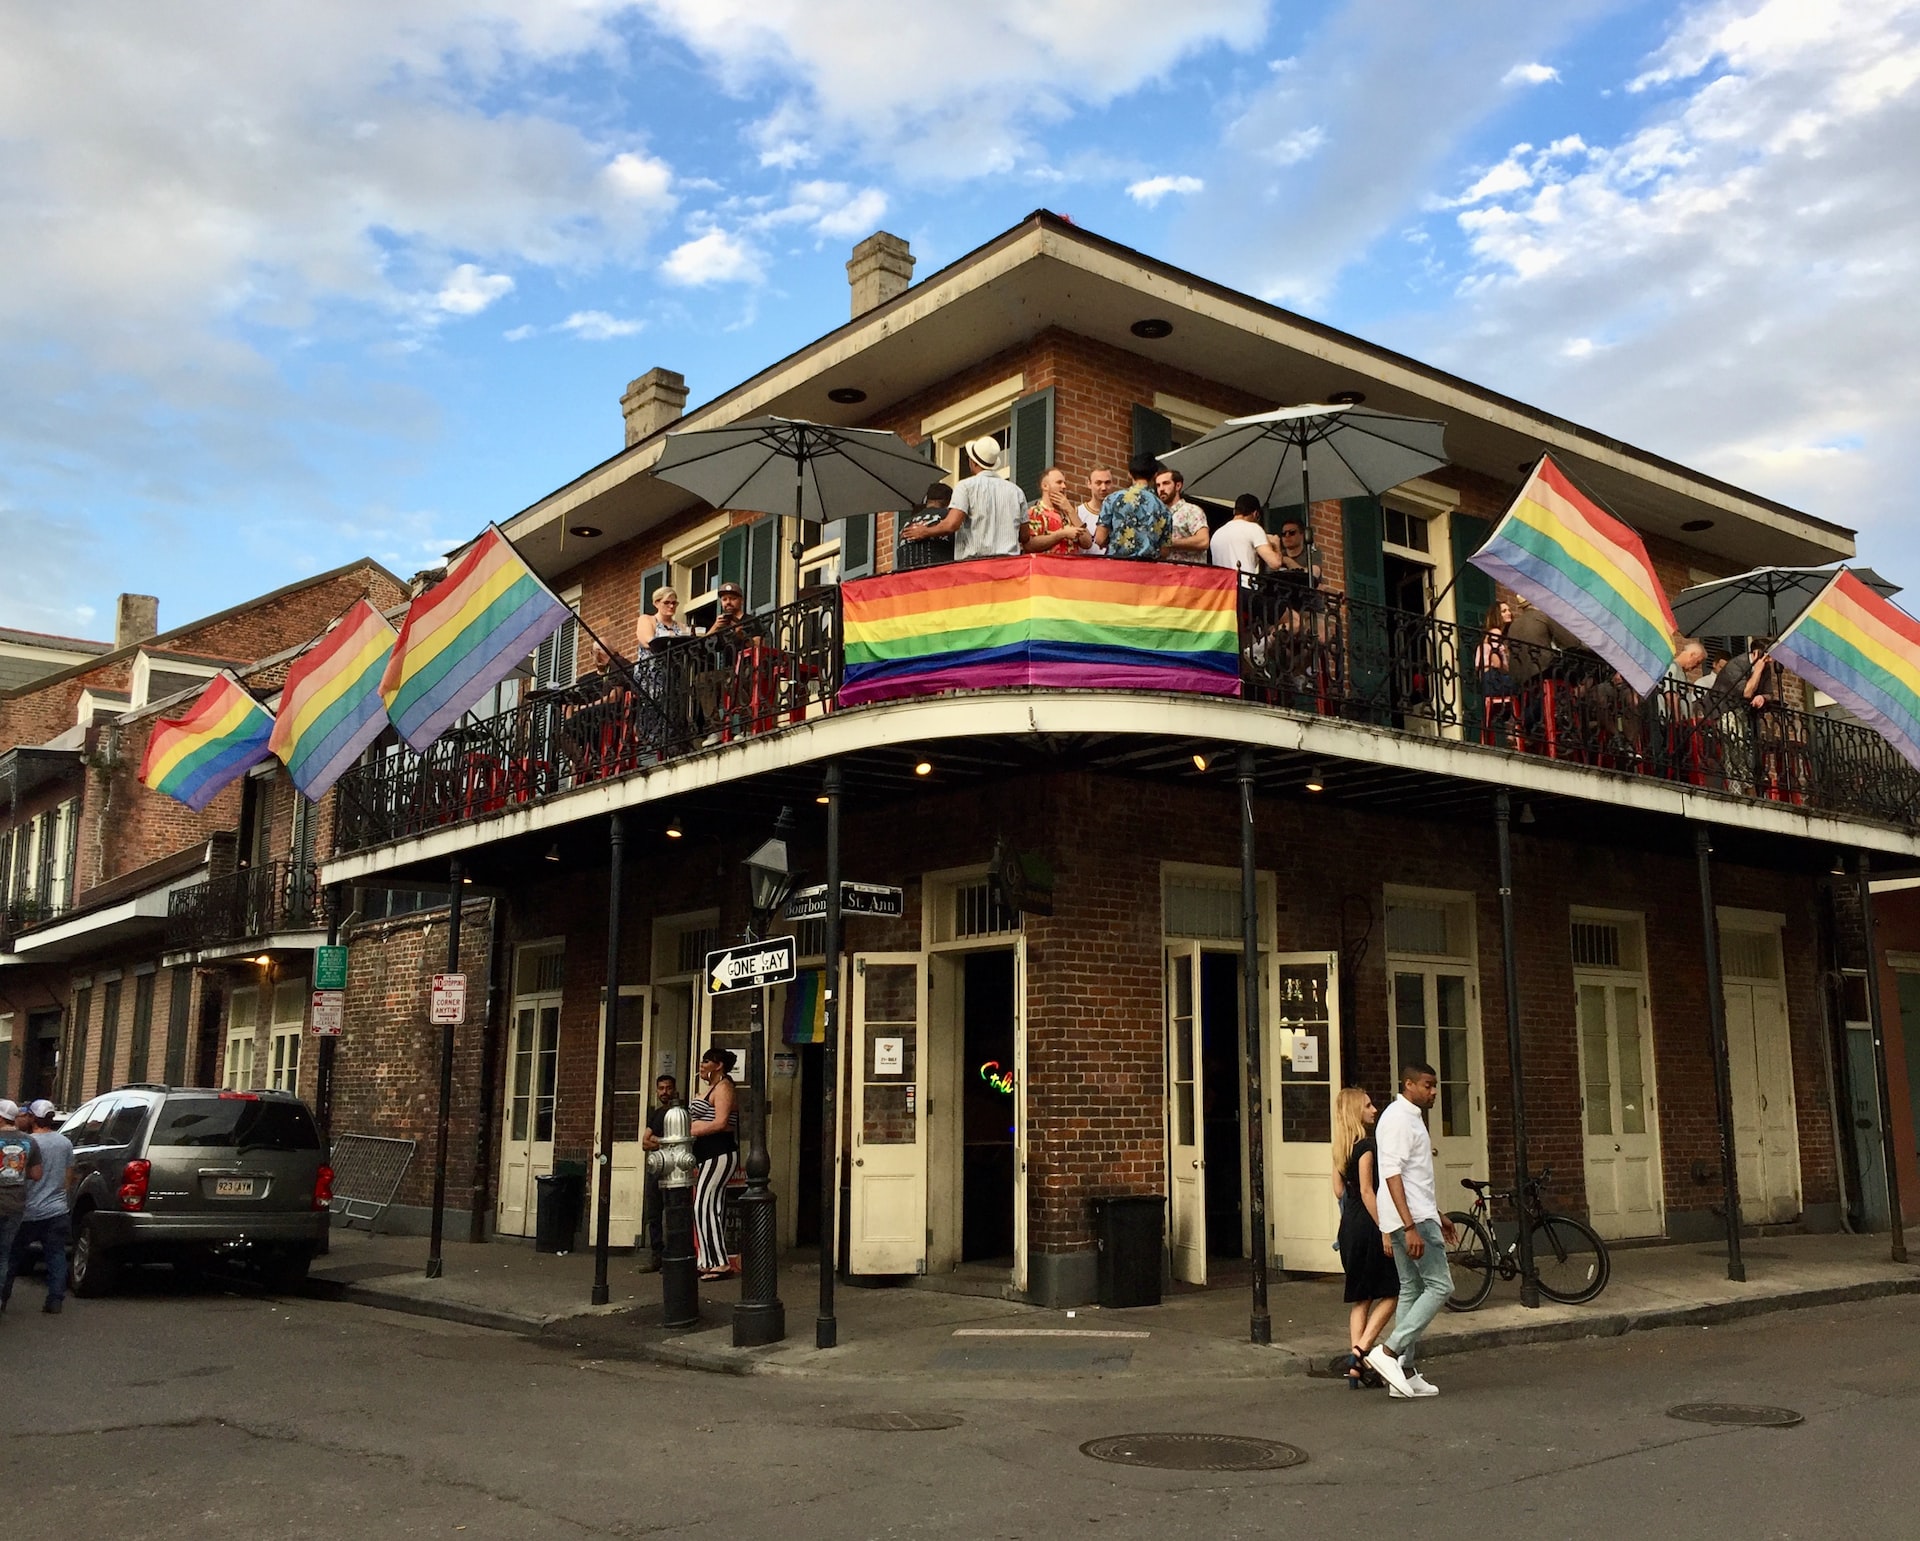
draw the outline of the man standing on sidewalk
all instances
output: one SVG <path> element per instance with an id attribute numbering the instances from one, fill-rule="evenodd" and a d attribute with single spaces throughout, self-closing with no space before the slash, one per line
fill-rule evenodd
<path id="1" fill-rule="evenodd" d="M 1416 1345 L 1453 1290 L 1446 1248 L 1454 1242 L 1454 1227 L 1438 1211 L 1431 1137 L 1423 1116 L 1438 1098 L 1437 1074 L 1431 1066 L 1418 1063 L 1402 1066 L 1402 1092 L 1379 1118 L 1375 1129 L 1380 1227 L 1391 1239 L 1401 1287 L 1395 1324 L 1391 1335 L 1367 1354 L 1367 1363 L 1386 1380 L 1394 1397 L 1427 1397 L 1439 1391 L 1414 1368 Z"/>
<path id="2" fill-rule="evenodd" d="M 47 1099 L 38 1099 L 21 1115 L 20 1128 L 27 1133 L 29 1121 L 39 1130 L 33 1137 L 40 1174 L 29 1183 L 22 1219 L 9 1250 L 4 1288 L 0 1288 L 0 1305 L 10 1296 L 14 1277 L 33 1240 L 42 1243 L 47 1279 L 45 1313 L 58 1315 L 63 1308 L 66 1291 L 71 1230 L 67 1195 L 71 1183 L 73 1148 L 69 1140 L 54 1129 L 55 1106 Z"/>
<path id="3" fill-rule="evenodd" d="M 28 1190 L 41 1171 L 36 1146 L 31 1134 L 16 1129 L 21 1110 L 11 1100 L 0 1098 L 0 1270 L 6 1270 L 10 1280 L 9 1262 L 15 1236 L 21 1224 Z"/>
<path id="4" fill-rule="evenodd" d="M 640 1272 L 659 1272 L 662 1266 L 663 1248 L 663 1200 L 658 1177 L 647 1162 L 643 1184 L 643 1207 L 647 1257 L 637 1266 Z M 679 1105 L 676 1077 L 661 1073 L 655 1081 L 656 1103 L 645 1113 L 645 1128 L 642 1135 L 643 1150 L 650 1152 L 658 1148 L 664 1135 L 664 1119 L 669 1110 Z"/>

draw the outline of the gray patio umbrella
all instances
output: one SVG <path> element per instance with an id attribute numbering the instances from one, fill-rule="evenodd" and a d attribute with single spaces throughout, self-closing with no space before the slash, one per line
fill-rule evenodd
<path id="1" fill-rule="evenodd" d="M 1269 507 L 1308 503 L 1316 496 L 1325 499 L 1374 495 L 1448 463 L 1443 444 L 1444 423 L 1386 414 L 1353 405 L 1313 403 L 1230 420 L 1189 445 L 1159 457 L 1163 465 L 1182 472 L 1186 494 L 1228 500 L 1250 491 Z"/>
<path id="2" fill-rule="evenodd" d="M 1686 588 L 1672 603 L 1676 620 L 1684 632 L 1696 636 L 1777 638 L 1823 590 L 1843 564 L 1880 595 L 1890 597 L 1901 589 L 1868 568 L 1851 563 L 1814 567 L 1765 567 Z"/>
<path id="3" fill-rule="evenodd" d="M 717 428 L 671 432 L 653 474 L 697 493 L 716 508 L 794 515 L 801 519 L 819 521 L 903 508 L 918 503 L 940 470 L 893 432 L 839 427 L 765 415 Z"/>

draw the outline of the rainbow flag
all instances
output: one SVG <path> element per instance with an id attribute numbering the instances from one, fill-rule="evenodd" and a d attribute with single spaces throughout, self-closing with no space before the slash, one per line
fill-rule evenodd
<path id="1" fill-rule="evenodd" d="M 824 971 L 815 969 L 800 972 L 786 988 L 785 1008 L 782 1031 L 782 1042 L 791 1045 L 822 1044 L 826 1041 Z"/>
<path id="2" fill-rule="evenodd" d="M 289 667 L 269 748 L 287 767 L 294 784 L 310 800 L 317 802 L 388 723 L 380 685 L 397 633 L 364 597 Z"/>
<path id="3" fill-rule="evenodd" d="M 229 671 L 222 670 L 182 717 L 157 720 L 149 737 L 138 778 L 143 784 L 178 800 L 198 813 L 223 789 L 258 761 L 267 758 L 275 719 Z"/>
<path id="4" fill-rule="evenodd" d="M 569 609 L 534 575 L 502 532 L 491 524 L 437 585 L 412 600 L 379 686 L 387 713 L 403 740 L 422 751 L 569 618 Z"/>
<path id="5" fill-rule="evenodd" d="M 1632 529 L 1586 497 L 1549 457 L 1543 456 L 1517 498 L 1481 548 L 1468 561 L 1526 599 L 1604 658 L 1644 697 L 1672 667 L 1677 622 L 1642 541 Z"/>
<path id="6" fill-rule="evenodd" d="M 1844 567 L 1772 646 L 1771 653 L 1782 665 L 1827 693 L 1882 734 L 1911 763 L 1920 768 L 1920 624 Z"/>
<path id="7" fill-rule="evenodd" d="M 1232 569 L 1157 563 L 1072 561 L 1018 556 L 977 560 L 853 581 L 842 585 L 845 676 L 837 699 L 844 705 L 967 689 L 1034 686 L 1236 694 L 1239 688 L 1238 573 Z"/>

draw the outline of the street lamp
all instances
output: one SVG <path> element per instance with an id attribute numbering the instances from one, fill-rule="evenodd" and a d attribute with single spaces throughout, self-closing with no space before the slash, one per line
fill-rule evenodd
<path id="1" fill-rule="evenodd" d="M 778 1295 L 776 1201 L 770 1187 L 771 1160 L 767 1145 L 768 1068 L 765 1025 L 765 987 L 753 993 L 750 1010 L 750 1088 L 752 1095 L 745 1166 L 746 1188 L 739 1202 L 742 1267 L 741 1295 L 733 1314 L 733 1343 L 736 1348 L 762 1346 L 785 1339 L 784 1306 Z M 750 882 L 751 940 L 760 940 L 789 895 L 793 880 L 786 837 L 795 827 L 791 810 L 782 808 L 772 835 L 746 859 Z"/>

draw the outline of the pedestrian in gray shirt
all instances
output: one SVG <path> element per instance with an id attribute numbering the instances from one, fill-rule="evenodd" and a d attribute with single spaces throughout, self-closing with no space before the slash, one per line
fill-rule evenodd
<path id="1" fill-rule="evenodd" d="M 32 1184 L 42 1173 L 36 1144 L 30 1132 L 23 1132 L 15 1126 L 21 1115 L 17 1105 L 8 1099 L 0 1099 L 0 1271 L 5 1269 L 5 1260 L 10 1258 L 16 1233 L 22 1223 L 27 1195 Z"/>
<path id="2" fill-rule="evenodd" d="M 13 1282 L 32 1242 L 41 1242 L 47 1274 L 46 1314 L 60 1314 L 66 1294 L 71 1228 L 67 1198 L 72 1176 L 73 1145 L 54 1128 L 55 1106 L 47 1099 L 38 1099 L 23 1113 L 20 1126 L 23 1130 L 32 1122 L 39 1173 L 29 1184 L 21 1222 L 8 1251 L 4 1285 L 0 1287 L 0 1309 L 10 1299 Z"/>

